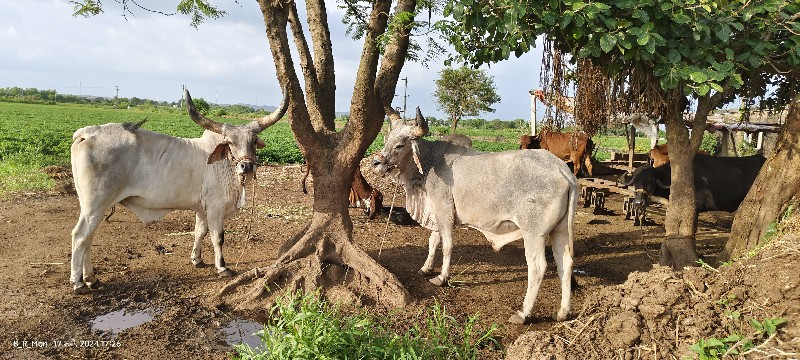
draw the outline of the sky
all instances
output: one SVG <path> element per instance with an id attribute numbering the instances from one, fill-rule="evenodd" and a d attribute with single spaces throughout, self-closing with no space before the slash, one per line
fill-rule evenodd
<path id="1" fill-rule="evenodd" d="M 66 0 L 3 0 L 0 4 L 0 45 L 4 52 L 0 59 L 0 87 L 54 89 L 59 93 L 113 97 L 118 89 L 120 97 L 134 97 L 173 102 L 181 97 L 181 86 L 185 83 L 194 98 L 204 98 L 212 103 L 233 104 L 278 105 L 281 96 L 260 10 L 255 1 L 211 0 L 227 13 L 225 17 L 203 23 L 196 29 L 189 26 L 189 17 L 181 15 L 166 16 L 133 9 L 133 15 L 122 18 L 122 7 L 113 0 L 103 1 L 105 13 L 90 18 L 74 17 L 72 5 Z M 501 101 L 493 106 L 496 112 L 480 114 L 481 118 L 510 120 L 520 118 L 528 120 L 530 116 L 529 90 L 539 87 L 541 49 L 537 48 L 523 56 L 481 68 L 494 78 Z M 348 112 L 362 43 L 349 38 L 341 21 L 343 11 L 338 9 L 335 1 L 328 1 L 328 9 L 334 55 L 337 88 L 336 111 Z M 447 117 L 437 107 L 433 93 L 445 56 L 426 65 L 407 61 L 400 76 L 408 79 L 408 110 L 411 115 L 418 105 L 426 116 Z M 137 0 L 142 6 L 173 13 L 178 0 Z M 393 105 L 402 107 L 403 81 L 396 86 L 398 95 Z"/>

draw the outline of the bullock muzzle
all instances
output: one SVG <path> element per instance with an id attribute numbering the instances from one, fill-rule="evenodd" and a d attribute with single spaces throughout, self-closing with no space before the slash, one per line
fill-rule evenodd
<path id="1" fill-rule="evenodd" d="M 633 204 L 636 206 L 646 207 L 649 203 L 649 194 L 643 190 L 639 189 L 637 189 L 634 193 L 634 199 Z"/>
<path id="2" fill-rule="evenodd" d="M 383 176 L 393 168 L 394 168 L 394 165 L 389 164 L 387 160 L 381 153 L 377 153 L 373 158 L 371 163 L 372 167 L 372 171 L 377 175 Z"/>

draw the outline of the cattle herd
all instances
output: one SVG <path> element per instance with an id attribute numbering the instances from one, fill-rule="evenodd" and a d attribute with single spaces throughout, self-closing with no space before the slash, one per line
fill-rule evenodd
<path id="1" fill-rule="evenodd" d="M 562 288 L 561 303 L 555 318 L 564 321 L 570 310 L 574 223 L 579 191 L 577 176 L 583 164 L 591 177 L 593 172 L 591 155 L 594 144 L 587 134 L 547 132 L 521 138 L 521 149 L 488 154 L 473 149 L 469 137 L 458 135 L 431 141 L 424 138 L 428 133 L 428 124 L 418 108 L 415 120 L 407 124 L 392 108 L 385 108 L 392 123 L 383 148 L 370 160 L 371 169 L 376 175 L 387 176 L 404 186 L 406 210 L 415 221 L 431 232 L 428 242 L 428 256 L 418 273 L 433 276 L 434 254 L 441 243 L 443 257 L 441 271 L 429 281 L 441 287 L 449 281 L 454 226 L 463 225 L 479 230 L 496 250 L 513 241 L 522 240 L 528 270 L 526 291 L 521 310 L 511 315 L 509 322 L 519 324 L 529 321 L 545 270 L 545 244 L 549 237 Z M 141 129 L 140 124 L 116 123 L 81 128 L 74 133 L 71 154 L 72 169 L 80 206 L 80 215 L 72 233 L 71 283 L 76 294 L 88 293 L 100 285 L 93 271 L 90 252 L 93 236 L 107 209 L 121 203 L 146 223 L 157 221 L 173 210 L 194 210 L 196 217 L 191 263 L 202 267 L 201 242 L 210 230 L 214 251 L 214 263 L 219 276 L 232 276 L 233 272 L 227 268 L 222 252 L 224 238 L 223 219 L 236 213 L 245 203 L 245 185 L 252 180 L 258 163 L 256 149 L 265 145 L 257 135 L 282 118 L 288 107 L 288 94 L 274 113 L 244 125 L 225 124 L 208 119 L 196 111 L 187 89 L 185 96 L 190 118 L 205 130 L 200 138 L 177 138 Z M 699 154 L 695 158 L 695 181 L 698 210 L 736 210 L 765 160 L 760 155 L 742 158 L 720 158 Z M 623 185 L 636 187 L 636 202 L 645 206 L 650 195 L 665 196 L 669 190 L 670 169 L 664 145 L 652 156 L 655 163 L 636 169 Z M 381 213 L 383 196 L 367 182 L 357 169 L 350 192 L 351 206 L 364 207 L 371 220 Z M 569 169 L 564 161 L 572 161 L 574 170 Z"/>

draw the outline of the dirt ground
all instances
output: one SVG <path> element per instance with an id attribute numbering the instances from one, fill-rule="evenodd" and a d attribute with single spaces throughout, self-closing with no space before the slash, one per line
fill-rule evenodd
<path id="1" fill-rule="evenodd" d="M 146 227 L 130 212 L 120 206 L 113 217 L 99 227 L 91 251 L 96 273 L 105 286 L 89 295 L 73 295 L 69 281 L 70 233 L 80 212 L 76 195 L 62 193 L 70 187 L 61 185 L 49 193 L 16 193 L 0 201 L 0 294 L 0 358 L 164 358 L 228 358 L 232 349 L 225 327 L 242 316 L 221 306 L 214 294 L 228 281 L 217 277 L 213 267 L 193 268 L 189 259 L 193 239 L 194 213 L 178 210 L 155 224 Z M 477 230 L 459 229 L 454 233 L 453 286 L 438 288 L 416 273 L 426 257 L 428 231 L 418 227 L 387 224 L 385 219 L 371 221 L 358 209 L 351 209 L 355 242 L 398 277 L 414 299 L 405 311 L 412 313 L 423 311 L 437 299 L 458 319 L 480 312 L 482 326 L 501 324 L 500 341 L 507 347 L 521 334 L 532 330 L 548 330 L 557 325 L 550 317 L 557 311 L 560 288 L 552 259 L 548 253 L 548 269 L 535 306 L 535 320 L 532 325 L 516 326 L 505 323 L 510 314 L 521 307 L 526 281 L 526 267 L 521 243 L 512 243 L 496 253 Z M 612 195 L 607 201 L 608 214 L 594 215 L 590 208 L 579 208 L 575 230 L 575 274 L 580 288 L 573 292 L 573 311 L 578 313 L 589 296 L 626 280 L 631 272 L 650 270 L 657 259 L 663 227 L 663 210 L 656 209 L 649 214 L 654 224 L 638 228 L 622 218 L 622 197 Z M 277 246 L 300 229 L 311 216 L 312 197 L 301 193 L 299 183 L 303 174 L 300 166 L 267 166 L 259 169 L 255 201 L 233 218 L 226 220 L 225 256 L 230 268 L 240 272 L 259 266 L 266 266 L 275 260 Z M 733 214 L 715 212 L 702 214 L 697 249 L 710 260 L 724 245 Z M 119 310 L 148 313 L 152 320 L 116 333 L 92 328 L 96 318 Z M 385 193 L 385 206 L 389 206 L 395 186 L 384 179 L 378 181 L 366 177 Z M 213 251 L 207 239 L 203 247 L 205 263 L 213 263 Z M 395 204 L 402 205 L 402 196 L 398 194 Z M 442 257 L 437 255 L 437 270 Z"/>

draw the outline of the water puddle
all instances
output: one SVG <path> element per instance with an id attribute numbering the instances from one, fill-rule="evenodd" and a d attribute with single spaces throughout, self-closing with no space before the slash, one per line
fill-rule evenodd
<path id="1" fill-rule="evenodd" d="M 98 316 L 90 321 L 91 327 L 94 330 L 108 332 L 115 334 L 125 330 L 148 322 L 152 320 L 154 311 L 137 311 L 125 309 L 120 309 L 107 314 Z"/>
<path id="2" fill-rule="evenodd" d="M 577 268 L 574 268 L 573 271 L 573 273 L 583 275 L 588 275 L 589 273 L 585 270 Z"/>
<path id="3" fill-rule="evenodd" d="M 252 348 L 257 348 L 261 346 L 261 341 L 259 337 L 252 334 L 264 329 L 264 325 L 248 320 L 233 320 L 225 327 L 221 328 L 221 330 L 226 339 L 227 344 L 231 346 L 244 343 L 248 345 Z"/>

